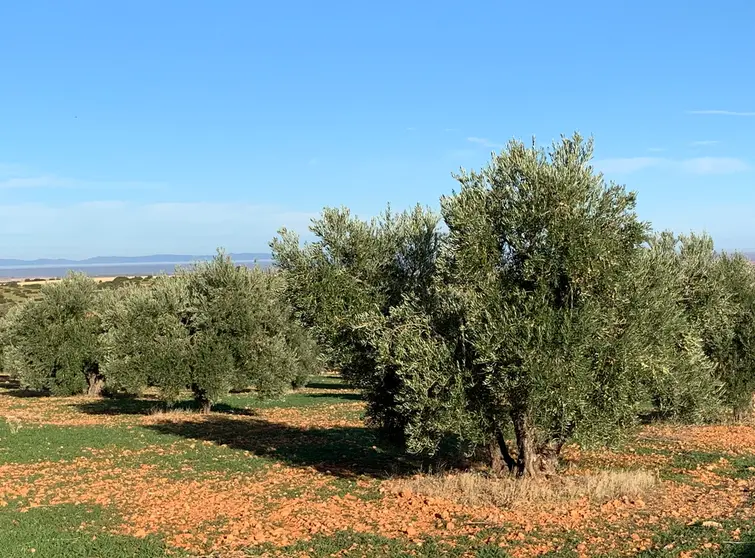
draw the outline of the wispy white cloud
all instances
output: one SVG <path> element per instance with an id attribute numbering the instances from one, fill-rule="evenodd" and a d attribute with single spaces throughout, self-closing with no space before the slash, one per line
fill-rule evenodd
<path id="1" fill-rule="evenodd" d="M 34 173 L 20 166 L 0 164 L 0 189 L 36 189 L 59 188 L 100 189 L 107 189 L 156 188 L 166 186 L 162 183 L 142 181 L 84 180 L 64 177 L 53 174 L 46 174 Z"/>
<path id="2" fill-rule="evenodd" d="M 14 177 L 0 180 L 0 189 L 9 189 L 44 188 L 52 188 L 64 186 L 66 185 L 66 181 L 54 176 L 48 175 L 42 175 L 40 176 L 36 176 Z"/>
<path id="3" fill-rule="evenodd" d="M 721 143 L 720 140 L 703 140 L 699 141 L 694 141 L 689 145 L 696 146 L 706 146 L 715 145 Z"/>
<path id="4" fill-rule="evenodd" d="M 456 128 L 444 128 L 443 132 L 455 132 L 460 131 Z"/>
<path id="5" fill-rule="evenodd" d="M 737 158 L 727 157 L 701 157 L 678 160 L 659 157 L 631 157 L 629 158 L 619 158 L 596 160 L 593 165 L 601 171 L 607 174 L 629 174 L 652 168 L 700 175 L 723 174 L 730 174 L 747 171 L 750 167 L 747 162 Z"/>
<path id="6" fill-rule="evenodd" d="M 0 205 L 0 257 L 32 259 L 38 257 L 65 257 L 80 258 L 101 255 L 139 255 L 157 253 L 211 253 L 219 246 L 235 252 L 268 250 L 268 243 L 282 225 L 307 237 L 309 222 L 318 214 L 301 211 L 296 211 L 280 206 L 224 202 L 170 202 L 141 204 L 115 200 L 53 205 L 35 203 Z"/>
<path id="7" fill-rule="evenodd" d="M 313 157 L 309 159 L 307 164 L 310 166 L 314 166 L 318 165 L 320 161 L 318 157 Z"/>
<path id="8" fill-rule="evenodd" d="M 717 115 L 730 116 L 751 117 L 755 117 L 755 111 L 741 111 L 719 110 L 694 110 L 692 111 L 688 111 L 689 114 L 704 115 Z"/>
<path id="9" fill-rule="evenodd" d="M 662 152 L 666 151 L 666 148 L 660 147 L 652 147 L 647 149 L 648 152 Z"/>
<path id="10" fill-rule="evenodd" d="M 503 149 L 504 145 L 492 142 L 486 138 L 476 137 L 472 136 L 466 138 L 468 142 L 474 143 L 480 145 L 490 148 L 497 149 Z"/>
<path id="11" fill-rule="evenodd" d="M 675 162 L 684 172 L 695 174 L 730 174 L 747 171 L 750 167 L 746 162 L 740 159 L 728 157 L 698 157 Z"/>

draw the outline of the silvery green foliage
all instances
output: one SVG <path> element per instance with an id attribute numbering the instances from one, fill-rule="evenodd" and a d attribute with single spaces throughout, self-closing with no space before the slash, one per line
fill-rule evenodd
<path id="1" fill-rule="evenodd" d="M 708 235 L 680 237 L 679 261 L 686 278 L 684 290 L 684 304 L 690 319 L 699 331 L 702 349 L 715 367 L 715 374 L 723 384 L 723 400 L 739 418 L 749 410 L 755 388 L 755 324 L 755 267 L 741 254 L 720 254 L 715 252 L 712 239 Z"/>
<path id="2" fill-rule="evenodd" d="M 683 420 L 687 422 L 699 422 L 711 420 L 720 415 L 722 384 L 716 376 L 714 364 L 704 350 L 703 334 L 697 317 L 690 313 L 690 272 L 704 267 L 704 262 L 698 261 L 691 265 L 691 255 L 700 251 L 692 246 L 697 242 L 696 237 L 679 239 L 668 231 L 650 237 L 647 247 L 640 252 L 631 284 L 632 301 L 627 309 L 627 313 L 637 313 L 637 323 L 648 329 L 651 334 L 646 337 L 644 351 L 639 354 L 638 360 L 644 372 L 643 381 L 648 390 L 648 399 L 661 417 Z M 714 318 L 708 309 L 709 318 Z"/>
<path id="3" fill-rule="evenodd" d="M 84 393 L 97 394 L 102 387 L 103 378 L 99 368 L 101 357 L 100 335 L 102 330 L 99 316 L 94 310 L 98 293 L 96 282 L 82 274 L 72 273 L 59 282 L 44 284 L 39 300 L 28 300 L 11 310 L 3 320 L 4 370 L 19 378 L 22 384 L 31 389 L 49 391 L 57 396 Z"/>
<path id="4" fill-rule="evenodd" d="M 105 355 L 103 369 L 110 389 L 136 394 L 149 385 L 160 386 L 164 400 L 171 402 L 177 400 L 181 389 L 189 383 L 190 373 L 190 352 L 189 333 L 184 324 L 188 301 L 186 282 L 183 278 L 160 276 L 150 285 L 128 286 L 103 292 L 100 307 L 104 330 L 103 341 Z"/>
<path id="5" fill-rule="evenodd" d="M 288 328 L 286 331 L 286 337 L 287 349 L 293 357 L 295 363 L 293 376 L 291 380 L 291 384 L 293 388 L 300 388 L 305 386 L 311 377 L 322 373 L 323 367 L 323 362 L 319 347 L 314 338 L 310 333 L 308 329 L 302 326 L 291 314 L 287 321 Z"/>
<path id="6" fill-rule="evenodd" d="M 748 410 L 755 387 L 753 345 L 755 341 L 755 268 L 742 254 L 720 254 L 715 251 L 713 241 L 709 235 L 684 235 L 676 237 L 670 233 L 665 233 L 654 239 L 650 250 L 667 269 L 663 279 L 667 287 L 676 291 L 677 304 L 681 310 L 684 334 L 678 344 L 678 356 L 685 355 L 690 359 L 686 364 L 683 358 L 677 360 L 677 369 L 669 376 L 653 376 L 656 380 L 655 402 L 662 414 L 689 420 L 709 420 L 719 415 L 721 403 L 725 403 L 738 417 Z M 654 306 L 659 306 L 664 299 L 653 295 Z"/>
<path id="7" fill-rule="evenodd" d="M 370 414 L 379 413 L 382 424 L 399 433 L 403 430 L 404 418 L 394 401 L 399 385 L 398 378 L 390 372 L 376 366 L 376 348 L 372 343 L 366 323 L 389 315 L 390 310 L 409 298 L 423 304 L 430 298 L 438 248 L 442 236 L 438 228 L 438 216 L 418 206 L 412 210 L 397 214 L 387 211 L 377 219 L 363 221 L 355 217 L 346 209 L 325 209 L 320 219 L 313 221 L 311 230 L 318 240 L 301 246 L 297 235 L 284 229 L 271 245 L 276 264 L 285 274 L 287 295 L 302 322 L 313 330 L 326 353 L 330 365 L 339 368 L 347 379 L 364 390 L 370 406 Z"/>
<path id="8" fill-rule="evenodd" d="M 136 393 L 147 385 L 157 386 L 168 401 L 177 399 L 181 391 L 188 388 L 206 411 L 232 388 L 253 386 L 261 397 L 277 395 L 293 385 L 302 385 L 308 376 L 320 372 L 319 352 L 312 339 L 295 320 L 282 295 L 283 286 L 281 274 L 234 265 L 230 258 L 221 252 L 212 261 L 199 263 L 173 277 L 159 277 L 153 285 L 114 290 L 107 294 L 103 304 L 106 355 L 105 370 L 112 387 Z"/>
<path id="9" fill-rule="evenodd" d="M 223 252 L 211 261 L 199 263 L 179 275 L 186 283 L 188 305 L 183 319 L 189 333 L 191 353 L 191 373 L 190 384 L 196 398 L 206 405 L 215 402 L 233 386 L 252 385 L 262 397 L 280 394 L 294 383 L 299 382 L 304 374 L 318 369 L 316 350 L 306 340 L 306 333 L 299 328 L 282 296 L 284 285 L 281 277 L 276 272 L 237 266 Z"/>
<path id="10" fill-rule="evenodd" d="M 734 309 L 730 316 L 730 325 L 729 334 L 726 338 L 727 343 L 716 351 L 714 358 L 718 365 L 718 375 L 725 385 L 725 401 L 733 410 L 736 418 L 741 418 L 752 411 L 753 394 L 755 393 L 755 267 L 747 258 L 740 254 L 728 255 L 724 253 L 719 262 L 722 274 L 722 280 L 730 296 L 729 300 Z"/>
<path id="11" fill-rule="evenodd" d="M 630 362 L 639 343 L 625 333 L 622 311 L 635 258 L 648 229 L 634 214 L 635 196 L 616 185 L 607 183 L 590 166 L 593 145 L 576 135 L 557 142 L 548 151 L 513 141 L 480 172 L 461 172 L 457 177 L 462 189 L 457 193 L 441 199 L 443 216 L 449 231 L 448 247 L 443 258 L 443 283 L 463 307 L 463 326 L 471 372 L 470 384 L 481 405 L 472 405 L 495 433 L 513 424 L 517 440 L 520 473 L 536 474 L 538 453 L 558 451 L 563 443 L 573 437 L 602 439 L 633 419 L 637 409 L 637 370 Z"/>

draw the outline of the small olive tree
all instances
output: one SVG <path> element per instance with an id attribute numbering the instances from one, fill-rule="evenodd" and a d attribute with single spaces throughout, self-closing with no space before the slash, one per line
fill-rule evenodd
<path id="1" fill-rule="evenodd" d="M 44 284 L 38 300 L 28 300 L 11 310 L 4 319 L 3 334 L 5 344 L 4 355 L 4 370 L 19 378 L 22 384 L 32 389 L 48 391 L 57 395 L 67 395 L 81 393 L 99 396 L 104 386 L 104 377 L 100 369 L 101 353 L 100 337 L 102 328 L 99 316 L 96 311 L 98 291 L 96 282 L 82 274 L 72 273 L 59 282 Z"/>
<path id="2" fill-rule="evenodd" d="M 755 329 L 752 324 L 755 313 L 755 268 L 742 254 L 717 253 L 712 239 L 708 234 L 692 234 L 675 237 L 667 233 L 663 251 L 673 262 L 676 277 L 672 280 L 679 292 L 679 303 L 688 326 L 688 340 L 694 343 L 700 353 L 695 373 L 691 373 L 680 383 L 685 389 L 709 377 L 715 377 L 720 387 L 717 391 L 720 400 L 733 411 L 735 417 L 740 418 L 749 410 L 755 384 L 753 369 L 755 365 Z"/>
<path id="3" fill-rule="evenodd" d="M 227 255 L 220 253 L 212 261 L 199 263 L 178 275 L 186 282 L 188 304 L 183 318 L 190 340 L 190 374 L 189 383 L 196 399 L 205 411 L 209 411 L 212 404 L 234 387 L 242 385 L 254 385 L 261 395 L 277 394 L 290 385 L 296 374 L 293 355 L 287 350 L 285 322 L 287 317 L 280 300 L 274 274 L 260 270 L 235 265 Z"/>
<path id="4" fill-rule="evenodd" d="M 103 299 L 104 346 L 105 350 L 104 368 L 112 386 L 134 393 L 149 385 L 158 387 L 168 402 L 174 402 L 185 388 L 191 390 L 203 413 L 234 388 L 253 386 L 262 398 L 279 394 L 286 389 L 303 385 L 309 376 L 320 372 L 321 362 L 318 348 L 311 336 L 295 319 L 283 296 L 284 285 L 280 273 L 235 265 L 230 257 L 221 252 L 213 260 L 180 269 L 174 277 L 158 277 L 152 284 L 128 287 L 108 292 Z"/>
<path id="5" fill-rule="evenodd" d="M 178 277 L 160 276 L 150 285 L 132 285 L 105 291 L 102 295 L 99 307 L 103 325 L 103 372 L 108 379 L 108 388 L 138 395 L 145 386 L 157 386 L 161 389 L 163 398 L 170 403 L 178 399 L 181 389 L 189 383 L 190 371 L 190 352 L 189 333 L 184 323 L 188 302 L 185 280 Z"/>
<path id="6" fill-rule="evenodd" d="M 755 267 L 741 254 L 715 253 L 712 239 L 708 235 L 698 236 L 692 235 L 688 237 L 681 237 L 680 265 L 683 269 L 686 277 L 685 306 L 691 320 L 696 324 L 704 351 L 715 367 L 715 373 L 723 385 L 723 400 L 732 411 L 736 419 L 740 419 L 750 412 L 755 383 Z"/>
<path id="7" fill-rule="evenodd" d="M 395 214 L 388 209 L 379 217 L 368 221 L 360 220 L 345 209 L 325 208 L 320 219 L 314 220 L 310 228 L 317 240 L 302 246 L 296 234 L 283 229 L 271 245 L 276 265 L 284 272 L 287 297 L 302 322 L 314 331 L 320 344 L 324 348 L 330 365 L 339 369 L 347 380 L 364 391 L 370 408 L 369 413 L 386 431 L 402 436 L 406 420 L 394 398 L 400 390 L 401 381 L 397 376 L 376 365 L 377 351 L 364 326 L 364 315 L 387 316 L 392 308 L 402 303 L 408 297 L 421 303 L 429 300 L 442 233 L 438 229 L 439 216 L 418 206 L 411 210 Z"/>
<path id="8" fill-rule="evenodd" d="M 628 303 L 624 313 L 628 323 L 639 323 L 652 333 L 642 340 L 644 347 L 636 356 L 644 372 L 642 381 L 647 390 L 646 398 L 660 417 L 688 422 L 705 422 L 719 418 L 722 407 L 722 384 L 716 372 L 716 365 L 707 354 L 700 322 L 696 315 L 690 313 L 690 270 L 703 268 L 706 264 L 698 259 L 692 266 L 690 255 L 699 251 L 690 249 L 690 242 L 684 238 L 678 238 L 668 231 L 649 238 L 648 246 L 638 253 L 638 260 L 631 278 Z M 715 317 L 710 309 L 706 312 L 711 320 Z M 717 294 L 710 301 L 723 301 Z"/>

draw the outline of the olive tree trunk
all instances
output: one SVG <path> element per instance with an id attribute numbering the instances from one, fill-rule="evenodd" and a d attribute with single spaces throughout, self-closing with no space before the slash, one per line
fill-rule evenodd
<path id="1" fill-rule="evenodd" d="M 518 476 L 534 477 L 539 475 L 540 471 L 534 424 L 527 409 L 516 409 L 511 412 L 511 417 L 513 421 L 517 444 L 517 451 L 516 470 Z"/>
<path id="2" fill-rule="evenodd" d="M 103 390 L 105 386 L 105 380 L 103 376 L 97 373 L 98 374 L 91 374 L 87 376 L 87 390 L 86 394 L 90 396 L 98 396 L 102 395 Z"/>

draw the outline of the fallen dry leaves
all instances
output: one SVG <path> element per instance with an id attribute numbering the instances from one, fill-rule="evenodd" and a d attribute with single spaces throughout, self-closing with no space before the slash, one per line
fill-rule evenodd
<path id="1" fill-rule="evenodd" d="M 418 541 L 428 535 L 451 541 L 456 537 L 478 535 L 482 529 L 504 526 L 485 541 L 505 548 L 514 557 L 528 557 L 559 549 L 575 536 L 583 540 L 574 550 L 583 555 L 612 551 L 631 553 L 651 548 L 653 534 L 671 523 L 755 518 L 751 500 L 755 479 L 734 479 L 728 458 L 686 471 L 693 482 L 661 481 L 645 495 L 602 500 L 583 497 L 553 501 L 512 501 L 504 508 L 482 503 L 477 506 L 452 495 L 445 498 L 410 490 L 405 480 L 381 480 L 356 476 L 346 494 L 338 477 L 314 466 L 274 463 L 254 473 L 220 472 L 175 476 L 161 467 L 159 457 L 187 449 L 151 446 L 137 451 L 91 450 L 71 461 L 0 465 L 0 505 L 16 499 L 31 507 L 64 504 L 111 506 L 124 518 L 117 531 L 139 537 L 159 532 L 171 545 L 199 553 L 228 552 L 263 543 L 283 546 L 321 534 L 327 535 L 344 529 Z M 643 428 L 636 447 L 646 443 L 669 450 L 662 454 L 626 450 L 586 452 L 572 446 L 566 452 L 571 475 L 631 467 L 654 471 L 671 463 L 674 451 L 719 451 L 731 457 L 755 454 L 755 428 L 749 426 L 672 427 L 663 425 Z M 150 426 L 192 422 L 199 428 L 208 417 L 187 413 L 131 415 L 85 414 L 80 406 L 94 401 L 88 398 L 16 398 L 0 395 L 0 415 L 22 423 L 68 426 Z M 309 429 L 360 427 L 361 402 L 303 408 L 272 408 L 258 411 L 254 416 L 225 414 L 223 420 Z M 149 463 L 127 466 L 119 465 L 121 457 L 149 457 Z M 360 497 L 367 491 L 381 495 L 366 499 Z"/>

